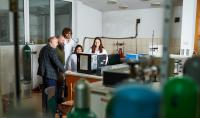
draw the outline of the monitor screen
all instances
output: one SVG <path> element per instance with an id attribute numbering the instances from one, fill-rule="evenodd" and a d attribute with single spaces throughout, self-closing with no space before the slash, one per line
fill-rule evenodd
<path id="1" fill-rule="evenodd" d="M 83 70 L 88 70 L 88 55 L 80 55 L 80 69 Z"/>
<path id="2" fill-rule="evenodd" d="M 97 70 L 101 69 L 101 67 L 106 65 L 107 54 L 106 56 L 105 54 L 99 55 L 95 54 L 79 53 L 81 54 L 77 54 L 77 71 L 79 72 L 88 73 L 92 73 L 96 71 Z"/>
<path id="3" fill-rule="evenodd" d="M 99 55 L 97 55 L 97 68 L 99 68 L 106 65 L 106 63 L 107 55 L 103 54 Z"/>

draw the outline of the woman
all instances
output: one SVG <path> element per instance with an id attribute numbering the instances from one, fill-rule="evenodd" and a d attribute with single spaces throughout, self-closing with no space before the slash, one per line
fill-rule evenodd
<path id="1" fill-rule="evenodd" d="M 106 50 L 105 50 L 103 45 L 102 42 L 101 38 L 100 37 L 96 37 L 94 40 L 93 44 L 89 52 L 95 54 L 104 54 L 108 55 Z M 107 65 L 108 60 L 108 56 L 107 55 L 106 63 Z"/>
<path id="2" fill-rule="evenodd" d="M 75 71 L 76 73 L 77 69 L 77 53 L 82 53 L 83 51 L 83 47 L 81 45 L 77 45 L 75 48 L 74 53 L 70 55 L 68 63 L 68 70 L 73 71 Z"/>

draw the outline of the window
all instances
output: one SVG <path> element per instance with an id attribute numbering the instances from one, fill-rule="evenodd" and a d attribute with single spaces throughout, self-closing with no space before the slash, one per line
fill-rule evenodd
<path id="1" fill-rule="evenodd" d="M 9 1 L 7 0 L 3 0 L 0 7 L 0 25 L 1 23 L 0 32 L 0 45 L 9 45 L 13 44 L 13 13 L 9 11 L 8 7 L 9 3 Z M 23 0 L 18 0 L 18 13 L 19 17 L 18 22 L 19 28 L 18 32 L 19 30 L 19 42 L 20 44 L 24 44 L 24 15 Z"/>
<path id="2" fill-rule="evenodd" d="M 67 1 L 55 0 L 55 35 L 59 35 L 61 34 L 63 29 L 65 28 L 63 27 L 67 27 L 71 28 L 72 26 L 72 3 Z"/>
<path id="3" fill-rule="evenodd" d="M 25 44 L 25 39 L 24 24 L 24 7 L 23 0 L 18 0 L 18 4 L 19 12 L 18 11 L 19 18 L 18 16 L 19 20 L 18 18 L 19 26 L 19 31 L 18 29 L 19 35 L 19 44 Z"/>
<path id="4" fill-rule="evenodd" d="M 50 4 L 49 0 L 31 0 L 29 1 L 30 19 L 30 42 L 36 44 L 42 44 L 46 43 L 49 36 L 50 16 Z"/>

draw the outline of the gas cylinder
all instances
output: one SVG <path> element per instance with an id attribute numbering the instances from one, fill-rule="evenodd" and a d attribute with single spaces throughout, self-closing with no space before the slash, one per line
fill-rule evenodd
<path id="1" fill-rule="evenodd" d="M 193 57 L 187 60 L 184 65 L 183 70 L 183 74 L 191 77 L 191 79 L 194 79 L 197 83 L 198 81 L 199 86 L 200 84 L 200 57 L 196 57 L 198 56 L 194 57 Z"/>
<path id="2" fill-rule="evenodd" d="M 24 80 L 28 82 L 31 82 L 31 49 L 27 43 L 26 43 L 24 47 L 23 48 L 23 68 Z"/>
<path id="3" fill-rule="evenodd" d="M 130 85 L 124 85 L 120 87 L 116 90 L 116 92 L 108 105 L 109 105 L 107 108 L 107 118 L 159 118 L 160 100 L 160 94 L 150 89 L 143 86 L 137 86 L 129 84 Z"/>
<path id="4" fill-rule="evenodd" d="M 197 84 L 193 81 L 192 81 L 190 77 L 183 76 L 181 77 L 175 77 L 170 80 L 168 80 L 164 87 L 163 92 L 163 118 L 197 118 L 197 117 L 198 111 L 197 113 L 198 107 L 198 89 Z"/>
<path id="5" fill-rule="evenodd" d="M 89 94 L 89 86 L 87 82 L 83 79 L 78 80 L 75 86 L 75 102 L 74 100 L 75 104 L 74 107 L 68 114 L 68 118 L 96 118 L 96 117 L 95 113 L 90 110 L 89 105 L 90 107 L 89 101 L 90 103 Z"/>

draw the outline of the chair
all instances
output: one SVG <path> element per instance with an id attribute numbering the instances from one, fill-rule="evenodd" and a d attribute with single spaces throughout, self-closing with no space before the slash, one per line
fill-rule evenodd
<path id="1" fill-rule="evenodd" d="M 70 98 L 70 99 L 62 103 L 62 108 L 63 114 L 65 114 L 70 111 L 71 111 L 72 108 L 74 104 L 74 101 L 72 97 L 73 95 L 73 84 L 72 83 L 68 84 L 70 85 L 69 87 L 70 91 L 70 94 L 69 92 L 70 96 L 69 94 Z"/>
<path id="2" fill-rule="evenodd" d="M 47 96 L 47 111 L 46 115 L 45 113 L 46 117 L 50 118 L 54 118 L 55 117 L 56 109 L 56 100 L 55 91 L 56 87 L 54 86 L 50 86 L 52 87 L 48 87 L 45 89 L 45 93 Z"/>

